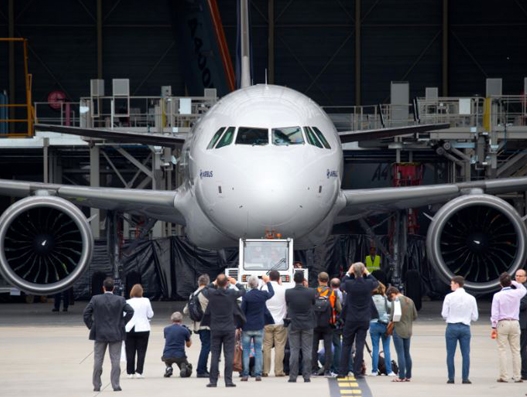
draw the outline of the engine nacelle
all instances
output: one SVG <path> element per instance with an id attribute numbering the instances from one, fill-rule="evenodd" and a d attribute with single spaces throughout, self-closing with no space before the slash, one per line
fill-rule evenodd
<path id="1" fill-rule="evenodd" d="M 430 225 L 427 236 L 427 252 L 428 258 L 438 271 L 439 277 L 448 284 L 454 275 L 462 275 L 465 279 L 465 287 L 477 293 L 483 293 L 490 292 L 499 288 L 499 275 L 504 272 L 512 274 L 525 263 L 526 253 L 527 229 L 522 219 L 515 209 L 504 200 L 494 196 L 483 194 L 469 194 L 449 201 L 437 212 Z"/>
<path id="2" fill-rule="evenodd" d="M 86 270 L 91 260 L 94 245 L 92 233 L 86 218 L 79 208 L 68 201 L 61 198 L 47 195 L 28 197 L 18 201 L 7 209 L 0 218 L 0 273 L 10 284 L 27 293 L 42 295 L 52 294 L 69 288 Z"/>

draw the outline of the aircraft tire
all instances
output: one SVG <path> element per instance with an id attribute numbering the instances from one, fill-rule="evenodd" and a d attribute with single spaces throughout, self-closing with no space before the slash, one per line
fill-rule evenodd
<path id="1" fill-rule="evenodd" d="M 420 273 L 416 270 L 407 270 L 405 277 L 405 291 L 404 295 L 408 297 L 413 300 L 417 311 L 421 310 L 422 304 L 422 297 L 421 284 Z"/>

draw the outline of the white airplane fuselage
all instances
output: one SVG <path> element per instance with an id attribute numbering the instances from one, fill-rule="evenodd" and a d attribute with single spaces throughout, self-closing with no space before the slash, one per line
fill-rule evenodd
<path id="1" fill-rule="evenodd" d="M 198 246 L 214 248 L 237 244 L 239 238 L 263 238 L 267 231 L 273 231 L 287 237 L 295 238 L 295 246 L 299 248 L 321 244 L 327 239 L 333 225 L 334 216 L 343 206 L 338 203 L 343 167 L 342 147 L 336 129 L 326 113 L 308 97 L 294 90 L 279 86 L 267 85 L 255 85 L 235 91 L 222 99 L 197 122 L 183 148 L 182 165 L 186 181 L 178 190 L 177 202 L 186 202 L 184 206 L 175 206 L 185 215 L 187 236 Z M 231 143 L 220 147 L 211 144 L 212 137 L 223 128 L 235 131 Z M 243 131 L 255 129 L 268 141 L 258 140 L 256 144 L 241 143 Z M 276 130 L 288 132 L 294 131 L 297 126 L 296 141 L 289 144 L 277 139 Z M 324 135 L 316 146 L 307 134 L 317 130 Z M 325 137 L 326 145 L 319 145 Z"/>

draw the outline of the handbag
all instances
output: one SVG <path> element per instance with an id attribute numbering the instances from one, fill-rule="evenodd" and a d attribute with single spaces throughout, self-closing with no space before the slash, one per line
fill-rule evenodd
<path id="1" fill-rule="evenodd" d="M 241 341 L 241 332 L 237 331 L 236 330 L 235 344 L 233 360 L 233 371 L 240 372 L 243 370 L 242 350 Z"/>
<path id="2" fill-rule="evenodd" d="M 385 335 L 387 336 L 391 336 L 393 333 L 394 326 L 394 322 L 392 321 L 390 321 L 387 325 Z"/>

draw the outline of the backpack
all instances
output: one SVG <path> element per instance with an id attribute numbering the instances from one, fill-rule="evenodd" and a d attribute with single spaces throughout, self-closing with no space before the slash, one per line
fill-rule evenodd
<path id="1" fill-rule="evenodd" d="M 190 299 L 189 297 L 188 307 L 189 317 L 194 321 L 199 322 L 202 320 L 203 316 L 203 311 L 199 298 L 200 293 L 204 290 L 202 289 L 195 293 L 191 294 Z"/>
<path id="2" fill-rule="evenodd" d="M 335 308 L 336 298 L 335 294 L 328 286 L 324 290 L 318 286 L 314 308 L 315 313 L 317 321 L 317 327 L 323 327 L 334 326 L 336 323 L 336 312 Z"/>
<path id="3" fill-rule="evenodd" d="M 378 362 L 378 374 L 381 375 L 386 375 L 388 374 L 385 360 L 382 350 L 380 353 L 379 351 Z M 398 367 L 397 363 L 393 360 L 391 360 L 391 372 L 392 372 L 397 375 L 398 373 Z"/>

